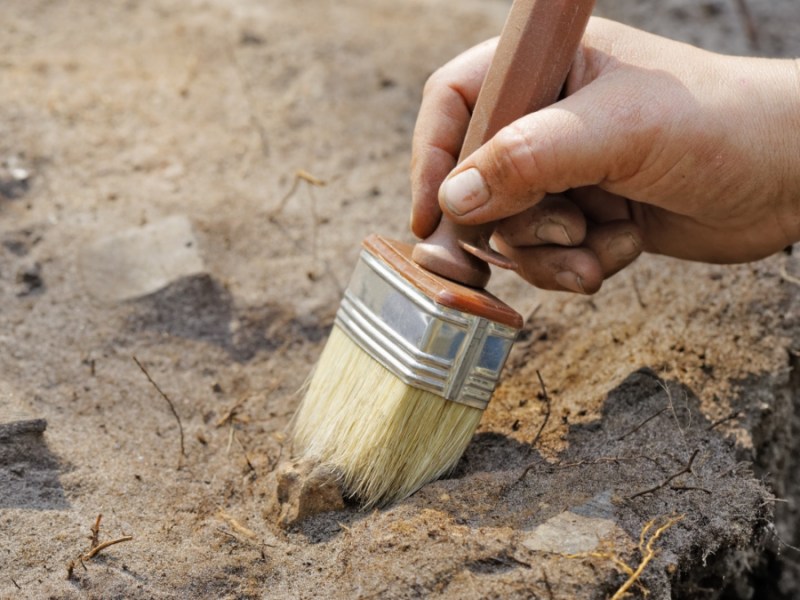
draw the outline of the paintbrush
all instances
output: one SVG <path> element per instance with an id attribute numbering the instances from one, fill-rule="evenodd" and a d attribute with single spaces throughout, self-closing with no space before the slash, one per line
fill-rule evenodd
<path id="1" fill-rule="evenodd" d="M 507 269 L 516 266 L 488 246 L 494 224 L 464 228 L 443 217 L 435 233 L 415 247 L 373 235 L 365 240 L 360 257 L 335 319 L 334 326 L 293 422 L 294 448 L 303 456 L 328 465 L 341 474 L 344 491 L 366 507 L 387 504 L 409 496 L 425 484 L 451 471 L 465 450 L 492 395 L 513 342 L 523 324 L 520 314 L 483 289 L 491 275 L 487 262 Z M 593 0 L 514 0 L 494 56 L 474 109 L 459 160 L 463 159 L 505 126 L 522 116 L 555 102 L 565 81 L 593 7 Z"/>

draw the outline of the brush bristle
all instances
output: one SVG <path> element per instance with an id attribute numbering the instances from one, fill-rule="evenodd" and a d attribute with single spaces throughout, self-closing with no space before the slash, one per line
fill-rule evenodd
<path id="1" fill-rule="evenodd" d="M 354 496 L 366 507 L 389 504 L 409 496 L 425 484 L 451 471 L 458 461 L 473 435 L 482 415 L 481 410 L 447 400 L 433 393 L 418 389 L 404 383 L 364 351 L 335 325 L 324 349 L 294 422 L 294 444 L 304 456 L 331 466 L 342 475 L 345 491 Z"/>

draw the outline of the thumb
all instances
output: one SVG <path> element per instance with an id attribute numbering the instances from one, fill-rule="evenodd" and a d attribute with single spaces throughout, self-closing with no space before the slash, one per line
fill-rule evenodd
<path id="1" fill-rule="evenodd" d="M 439 188 L 439 202 L 443 211 L 455 222 L 470 225 L 499 220 L 519 213 L 537 203 L 547 194 L 558 194 L 568 189 L 624 179 L 637 171 L 648 153 L 641 143 L 641 113 L 628 103 L 632 98 L 619 99 L 619 93 L 603 94 L 600 85 L 583 88 L 573 95 L 551 106 L 523 117 L 504 128 L 455 168 Z M 597 98 L 608 98 L 604 103 Z"/>

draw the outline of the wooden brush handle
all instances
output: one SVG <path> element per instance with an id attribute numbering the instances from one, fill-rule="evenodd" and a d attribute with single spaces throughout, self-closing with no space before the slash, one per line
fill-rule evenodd
<path id="1" fill-rule="evenodd" d="M 496 52 L 479 94 L 459 157 L 459 163 L 491 138 L 503 127 L 525 115 L 550 105 L 556 101 L 567 77 L 594 4 L 594 0 L 515 0 L 503 29 Z M 443 216 L 435 232 L 414 248 L 412 259 L 425 269 L 465 285 L 482 288 L 488 283 L 490 271 L 486 261 L 507 268 L 514 268 L 513 263 L 490 249 L 489 242 L 495 228 L 495 223 L 473 226 L 458 225 Z"/>

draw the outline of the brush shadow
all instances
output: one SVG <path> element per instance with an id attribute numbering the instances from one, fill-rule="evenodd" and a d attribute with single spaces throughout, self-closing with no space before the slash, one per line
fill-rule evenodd
<path id="1" fill-rule="evenodd" d="M 409 498 L 379 511 L 382 519 L 395 512 L 411 516 L 426 508 L 448 513 L 455 522 L 473 527 L 511 527 L 517 530 L 529 530 L 567 509 L 585 516 L 599 516 L 597 506 L 602 507 L 602 518 L 614 518 L 636 532 L 641 525 L 626 499 L 637 492 L 652 486 L 683 466 L 696 448 L 702 448 L 706 465 L 720 473 L 737 462 L 736 452 L 729 440 L 709 427 L 709 422 L 701 412 L 698 398 L 689 388 L 677 382 L 663 380 L 648 368 L 632 373 L 607 396 L 599 418 L 590 422 L 569 425 L 566 440 L 569 446 L 553 460 L 545 460 L 535 448 L 497 432 L 483 432 L 476 435 L 452 473 L 425 486 Z M 374 513 L 361 511 L 352 503 L 344 511 L 313 516 L 296 527 L 311 543 L 328 542 L 348 527 Z M 706 500 L 701 491 L 669 499 L 675 510 L 691 510 L 693 502 Z M 704 481 L 701 486 L 711 488 L 717 484 Z M 647 496 L 641 502 L 653 502 L 655 497 Z"/>
<path id="2" fill-rule="evenodd" d="M 567 448 L 553 460 L 547 462 L 535 449 L 499 433 L 488 432 L 476 435 L 456 469 L 449 477 L 430 484 L 408 500 L 418 506 L 429 506 L 449 512 L 456 521 L 476 527 L 487 526 L 529 529 L 566 510 L 579 510 L 600 498 L 613 499 L 613 505 L 662 479 L 685 464 L 694 449 L 700 447 L 722 469 L 736 462 L 735 452 L 719 433 L 709 429 L 709 423 L 701 412 L 698 398 L 689 388 L 677 382 L 666 382 L 649 369 L 641 369 L 632 373 L 607 396 L 599 418 L 590 422 L 569 425 L 566 437 Z"/>
<path id="3" fill-rule="evenodd" d="M 332 314 L 329 318 L 317 315 L 297 315 L 287 306 L 270 304 L 256 307 L 237 307 L 229 290 L 208 274 L 202 274 L 179 279 L 153 294 L 131 301 L 136 310 L 127 318 L 127 329 L 134 333 L 147 332 L 168 335 L 208 343 L 223 349 L 235 361 L 241 363 L 249 361 L 260 351 L 275 351 L 300 340 L 315 343 L 325 339 L 332 326 Z"/>
<path id="4" fill-rule="evenodd" d="M 488 473 L 523 468 L 532 460 L 541 459 L 540 455 L 528 445 L 502 434 L 494 432 L 480 432 L 475 435 L 453 471 L 439 480 L 454 480 L 463 479 L 477 473 Z"/>

